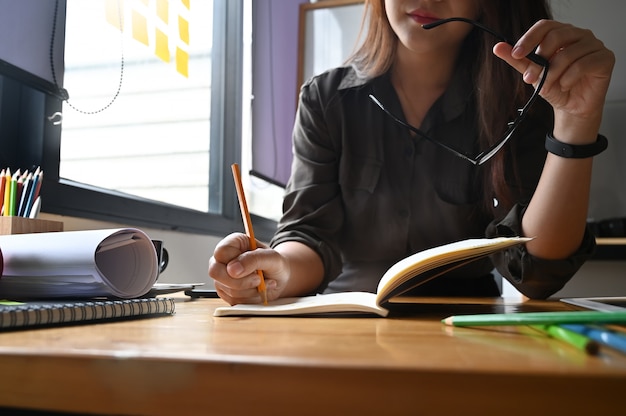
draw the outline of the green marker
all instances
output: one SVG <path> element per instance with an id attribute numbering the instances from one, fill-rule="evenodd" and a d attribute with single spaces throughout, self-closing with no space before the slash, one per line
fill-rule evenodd
<path id="1" fill-rule="evenodd" d="M 600 347 L 598 343 L 584 335 L 578 333 L 564 328 L 557 325 L 531 325 L 531 327 L 555 339 L 559 340 L 591 355 L 596 355 L 599 351 Z"/>

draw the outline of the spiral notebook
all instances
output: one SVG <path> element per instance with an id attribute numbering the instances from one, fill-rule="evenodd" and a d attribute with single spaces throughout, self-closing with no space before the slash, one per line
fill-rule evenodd
<path id="1" fill-rule="evenodd" d="M 79 300 L 19 302 L 0 300 L 0 331 L 23 328 L 38 327 L 76 323 L 92 323 L 146 317 L 151 317 L 171 315 L 175 313 L 175 300 L 168 298 L 142 298 L 138 299 L 116 300 Z"/>

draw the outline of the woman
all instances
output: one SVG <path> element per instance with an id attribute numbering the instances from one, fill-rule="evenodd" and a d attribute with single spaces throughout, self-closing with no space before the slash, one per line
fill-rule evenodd
<path id="1" fill-rule="evenodd" d="M 586 226 L 593 155 L 602 150 L 603 138 L 597 134 L 615 57 L 591 32 L 549 20 L 550 14 L 546 1 L 538 0 L 370 0 L 365 3 L 369 19 L 366 39 L 346 67 L 336 68 L 310 80 L 302 87 L 294 134 L 294 159 L 279 227 L 270 245 L 250 252 L 247 236 L 236 232 L 218 243 L 208 268 L 219 296 L 231 304 L 260 302 L 258 268 L 264 271 L 268 299 L 322 292 L 361 290 L 374 292 L 379 279 L 391 264 L 417 251 L 465 238 L 504 235 L 521 235 L 535 237 L 524 246 L 508 250 L 438 278 L 416 289 L 416 295 L 496 296 L 500 293 L 491 273 L 494 267 L 526 296 L 543 299 L 560 289 L 591 254 L 595 243 Z M 489 160 L 477 162 L 472 156 L 501 143 L 508 124 L 532 94 L 533 86 L 541 86 L 540 95 L 506 143 Z M 465 21 L 452 21 L 427 30 L 421 26 L 451 17 L 469 19 L 512 39 L 512 45 L 498 40 L 493 34 Z M 550 63 L 547 70 L 526 57 L 534 50 L 539 57 L 533 61 Z M 572 158 L 564 149 L 581 154 Z"/>

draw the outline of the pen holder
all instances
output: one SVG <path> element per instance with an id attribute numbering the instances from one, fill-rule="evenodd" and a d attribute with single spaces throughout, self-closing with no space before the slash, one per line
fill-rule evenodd
<path id="1" fill-rule="evenodd" d="M 19 234 L 49 232 L 63 231 L 63 222 L 39 219 L 34 219 L 15 216 L 2 216 L 0 219 L 0 235 Z"/>

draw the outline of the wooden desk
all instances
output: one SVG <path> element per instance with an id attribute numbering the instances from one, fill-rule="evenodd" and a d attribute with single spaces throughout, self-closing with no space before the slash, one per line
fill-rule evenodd
<path id="1" fill-rule="evenodd" d="M 448 328 L 438 321 L 451 313 L 526 310 L 557 310 L 570 308 L 557 302 L 529 302 L 517 306 L 503 304 L 503 300 L 464 301 L 462 306 L 442 305 L 435 299 L 413 318 L 212 318 L 212 311 L 222 300 L 204 299 L 188 302 L 180 298 L 175 316 L 109 323 L 0 333 L 0 407 L 44 409 L 68 412 L 112 414 L 216 415 L 245 414 L 337 414 L 341 415 L 442 414 L 600 414 L 604 411 L 623 410 L 623 395 L 626 384 L 626 355 L 608 351 L 594 358 L 558 341 L 521 333 L 518 328 Z"/>

